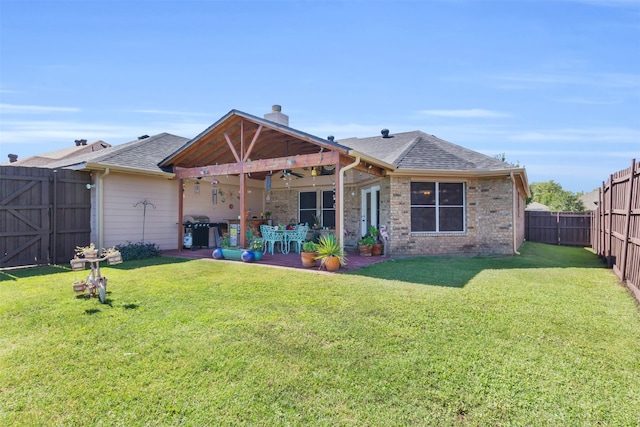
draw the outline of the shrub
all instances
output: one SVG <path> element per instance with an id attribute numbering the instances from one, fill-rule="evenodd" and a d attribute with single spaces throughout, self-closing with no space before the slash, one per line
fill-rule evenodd
<path id="1" fill-rule="evenodd" d="M 154 243 L 146 243 L 140 242 L 136 243 L 128 242 L 125 244 L 116 245 L 115 247 L 121 254 L 124 261 L 145 259 L 160 256 L 160 251 L 159 247 Z"/>

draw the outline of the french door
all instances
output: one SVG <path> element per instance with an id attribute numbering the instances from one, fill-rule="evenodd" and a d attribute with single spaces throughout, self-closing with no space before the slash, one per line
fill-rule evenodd
<path id="1" fill-rule="evenodd" d="M 373 186 L 373 187 L 362 189 L 361 223 L 362 226 L 361 231 L 361 235 L 364 236 L 367 232 L 369 227 L 372 225 L 379 229 L 380 197 L 380 186 Z"/>

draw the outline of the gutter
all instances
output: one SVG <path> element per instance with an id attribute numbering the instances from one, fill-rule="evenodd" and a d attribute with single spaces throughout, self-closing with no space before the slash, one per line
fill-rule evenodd
<path id="1" fill-rule="evenodd" d="M 110 174 L 110 169 L 106 168 L 103 173 L 99 176 L 98 181 L 98 205 L 97 209 L 98 225 L 98 248 L 104 248 L 104 182 L 104 178 Z"/>
<path id="2" fill-rule="evenodd" d="M 513 243 L 513 251 L 516 255 L 520 255 L 520 252 L 517 251 L 517 229 L 516 224 L 517 216 L 516 212 L 517 202 L 516 198 L 518 193 L 517 186 L 513 172 L 509 173 L 513 184 L 512 189 L 512 221 L 513 227 L 512 225 Z"/>
<path id="3" fill-rule="evenodd" d="M 358 155 L 353 163 L 347 165 L 343 168 L 340 169 L 339 189 L 340 193 L 339 202 L 339 224 L 338 224 L 340 232 L 339 233 L 338 240 L 340 244 L 341 249 L 344 250 L 344 186 L 345 172 L 356 167 L 360 163 L 361 157 Z"/>

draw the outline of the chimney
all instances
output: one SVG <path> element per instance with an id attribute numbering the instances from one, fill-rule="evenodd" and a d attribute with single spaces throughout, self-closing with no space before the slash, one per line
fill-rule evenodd
<path id="1" fill-rule="evenodd" d="M 282 125 L 289 126 L 289 117 L 281 112 L 281 105 L 272 105 L 272 112 L 264 115 L 265 119 Z"/>
<path id="2" fill-rule="evenodd" d="M 12 163 L 17 162 L 18 159 L 18 155 L 14 154 L 8 154 L 9 162 Z"/>

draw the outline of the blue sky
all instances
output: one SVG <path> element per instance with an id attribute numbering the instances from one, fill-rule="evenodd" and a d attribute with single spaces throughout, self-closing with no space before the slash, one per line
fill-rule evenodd
<path id="1" fill-rule="evenodd" d="M 322 137 L 335 134 L 337 140 L 348 137 L 378 135 L 383 127 L 395 132 L 420 130 L 488 155 L 505 153 L 507 160 L 526 167 L 530 182 L 554 180 L 570 191 L 591 191 L 612 173 L 629 166 L 632 158 L 640 158 L 640 0 L 485 1 L 481 0 L 396 1 L 63 1 L 0 0 L 0 162 L 7 162 L 9 152 L 24 157 L 71 146 L 75 139 L 102 140 L 115 145 L 164 131 L 192 138 L 233 108 L 260 116 L 270 111 L 272 103 L 282 105 L 292 127 Z"/>

